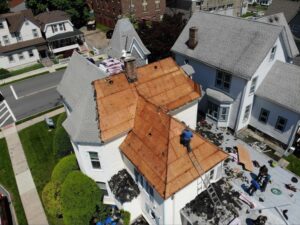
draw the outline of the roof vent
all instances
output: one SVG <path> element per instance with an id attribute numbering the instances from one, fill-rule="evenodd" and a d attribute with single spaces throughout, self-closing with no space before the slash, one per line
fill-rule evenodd
<path id="1" fill-rule="evenodd" d="M 273 21 L 273 20 L 270 16 L 269 21 L 271 24 Z"/>
<path id="2" fill-rule="evenodd" d="M 189 32 L 189 39 L 187 43 L 187 44 L 190 49 L 194 49 L 196 46 L 198 42 L 198 28 L 194 26 L 192 27 L 190 27 Z"/>
<path id="3" fill-rule="evenodd" d="M 277 21 L 279 20 L 278 16 L 274 16 L 274 20 Z"/>
<path id="4" fill-rule="evenodd" d="M 130 57 L 126 57 L 124 60 L 125 72 L 127 79 L 129 83 L 133 83 L 133 82 L 137 81 L 137 76 L 135 64 L 135 58 L 131 56 Z"/>

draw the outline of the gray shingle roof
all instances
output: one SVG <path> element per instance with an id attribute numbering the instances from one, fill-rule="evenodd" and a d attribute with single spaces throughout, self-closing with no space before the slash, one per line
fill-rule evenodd
<path id="1" fill-rule="evenodd" d="M 65 121 L 63 125 L 73 141 L 84 143 L 100 143 L 96 109 L 96 103 L 94 99 L 94 90 L 92 85 L 92 81 L 106 77 L 107 75 L 94 65 L 78 53 L 74 52 L 72 57 L 61 81 L 57 88 L 58 92 L 62 95 L 65 101 L 71 109 L 71 113 Z"/>
<path id="2" fill-rule="evenodd" d="M 128 18 L 122 18 L 117 21 L 113 34 L 108 47 L 106 49 L 107 54 L 113 57 L 117 58 L 121 58 L 122 54 L 122 50 L 124 50 L 129 51 L 132 43 L 135 40 L 144 53 L 145 55 L 149 55 L 150 51 L 145 47 L 139 36 L 131 23 Z"/>
<path id="3" fill-rule="evenodd" d="M 271 15 L 276 13 L 283 12 L 285 16 L 287 21 L 290 22 L 293 18 L 298 12 L 300 7 L 300 1 L 290 0 L 272 0 L 272 3 L 268 8 L 265 15 Z"/>
<path id="4" fill-rule="evenodd" d="M 284 41 L 287 48 L 288 49 L 290 49 L 290 57 L 292 58 L 296 57 L 299 53 L 299 51 L 294 40 L 294 38 L 290 28 L 283 13 L 277 13 L 277 14 L 266 16 L 259 19 L 257 20 L 259 21 L 277 25 L 284 26 L 285 31 L 286 35 L 286 39 L 284 36 Z"/>
<path id="5" fill-rule="evenodd" d="M 195 12 L 182 32 L 172 48 L 172 52 L 183 54 L 210 65 L 224 70 L 248 80 L 250 80 L 253 75 L 276 41 L 284 27 L 255 21 L 251 21 L 240 18 L 221 15 L 205 12 Z M 198 44 L 193 50 L 188 48 L 186 44 L 189 36 L 189 28 L 195 25 L 198 29 Z"/>
<path id="6" fill-rule="evenodd" d="M 262 97 L 275 103 L 298 113 L 300 113 L 300 67 L 292 64 L 285 63 L 278 61 L 276 61 L 262 83 L 259 87 L 255 94 L 258 96 Z"/>

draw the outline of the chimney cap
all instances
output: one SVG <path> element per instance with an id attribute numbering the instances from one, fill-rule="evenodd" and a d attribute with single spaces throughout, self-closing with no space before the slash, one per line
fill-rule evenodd
<path id="1" fill-rule="evenodd" d="M 126 58 L 125 56 L 124 62 L 129 62 L 137 60 L 134 58 L 136 57 L 131 56 L 127 56 Z"/>

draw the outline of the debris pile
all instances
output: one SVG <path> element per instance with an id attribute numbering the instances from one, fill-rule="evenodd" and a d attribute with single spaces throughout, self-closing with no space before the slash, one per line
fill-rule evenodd
<path id="1" fill-rule="evenodd" d="M 205 121 L 202 121 L 197 124 L 196 130 L 200 135 L 209 140 L 216 145 L 219 146 L 223 143 L 224 137 L 223 132 L 214 133 L 211 131 L 212 127 L 213 126 L 209 124 Z"/>
<path id="2" fill-rule="evenodd" d="M 149 225 L 147 221 L 145 220 L 143 216 L 141 216 L 137 218 L 131 225 Z"/>
<path id="3" fill-rule="evenodd" d="M 139 195 L 140 191 L 137 185 L 126 169 L 123 169 L 113 176 L 108 183 L 112 192 L 118 200 L 122 203 L 126 202 L 130 202 L 131 200 Z"/>
<path id="4" fill-rule="evenodd" d="M 185 212 L 189 217 L 192 213 L 198 217 L 200 217 L 206 221 L 210 221 L 213 224 L 218 224 L 218 218 L 215 213 L 216 213 L 215 208 L 207 192 L 208 191 L 203 191 L 194 199 L 190 202 L 183 208 L 183 212 Z M 239 192 L 233 190 L 230 184 L 221 179 L 217 183 L 212 184 L 218 194 L 218 196 L 227 209 L 231 211 L 235 216 L 239 215 L 238 211 L 242 210 L 242 203 L 240 203 L 238 199 L 240 194 Z"/>

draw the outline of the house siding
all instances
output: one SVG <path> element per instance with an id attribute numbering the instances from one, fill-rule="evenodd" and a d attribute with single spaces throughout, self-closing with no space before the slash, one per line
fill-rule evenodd
<path id="1" fill-rule="evenodd" d="M 258 96 L 255 96 L 254 105 L 251 116 L 250 125 L 276 139 L 283 143 L 288 145 L 289 143 L 293 141 L 294 137 L 295 130 L 299 124 L 300 118 L 300 114 L 287 109 L 269 101 Z M 275 127 L 278 117 L 279 116 L 283 117 L 288 120 L 283 132 L 276 130 Z M 265 124 L 259 121 L 260 112 L 262 107 L 263 108 L 270 111 L 267 123 Z"/>
<path id="2" fill-rule="evenodd" d="M 72 32 L 74 30 L 73 27 L 73 26 L 69 20 L 67 21 L 61 21 L 53 23 L 50 23 L 46 24 L 45 29 L 44 27 L 45 33 L 45 37 L 48 38 L 49 38 L 55 35 L 68 32 Z M 60 23 L 64 23 L 65 27 L 66 30 L 62 30 L 62 32 L 59 28 L 59 24 L 62 24 Z M 51 25 L 56 25 L 58 30 L 59 31 L 53 32 L 52 29 Z"/>

